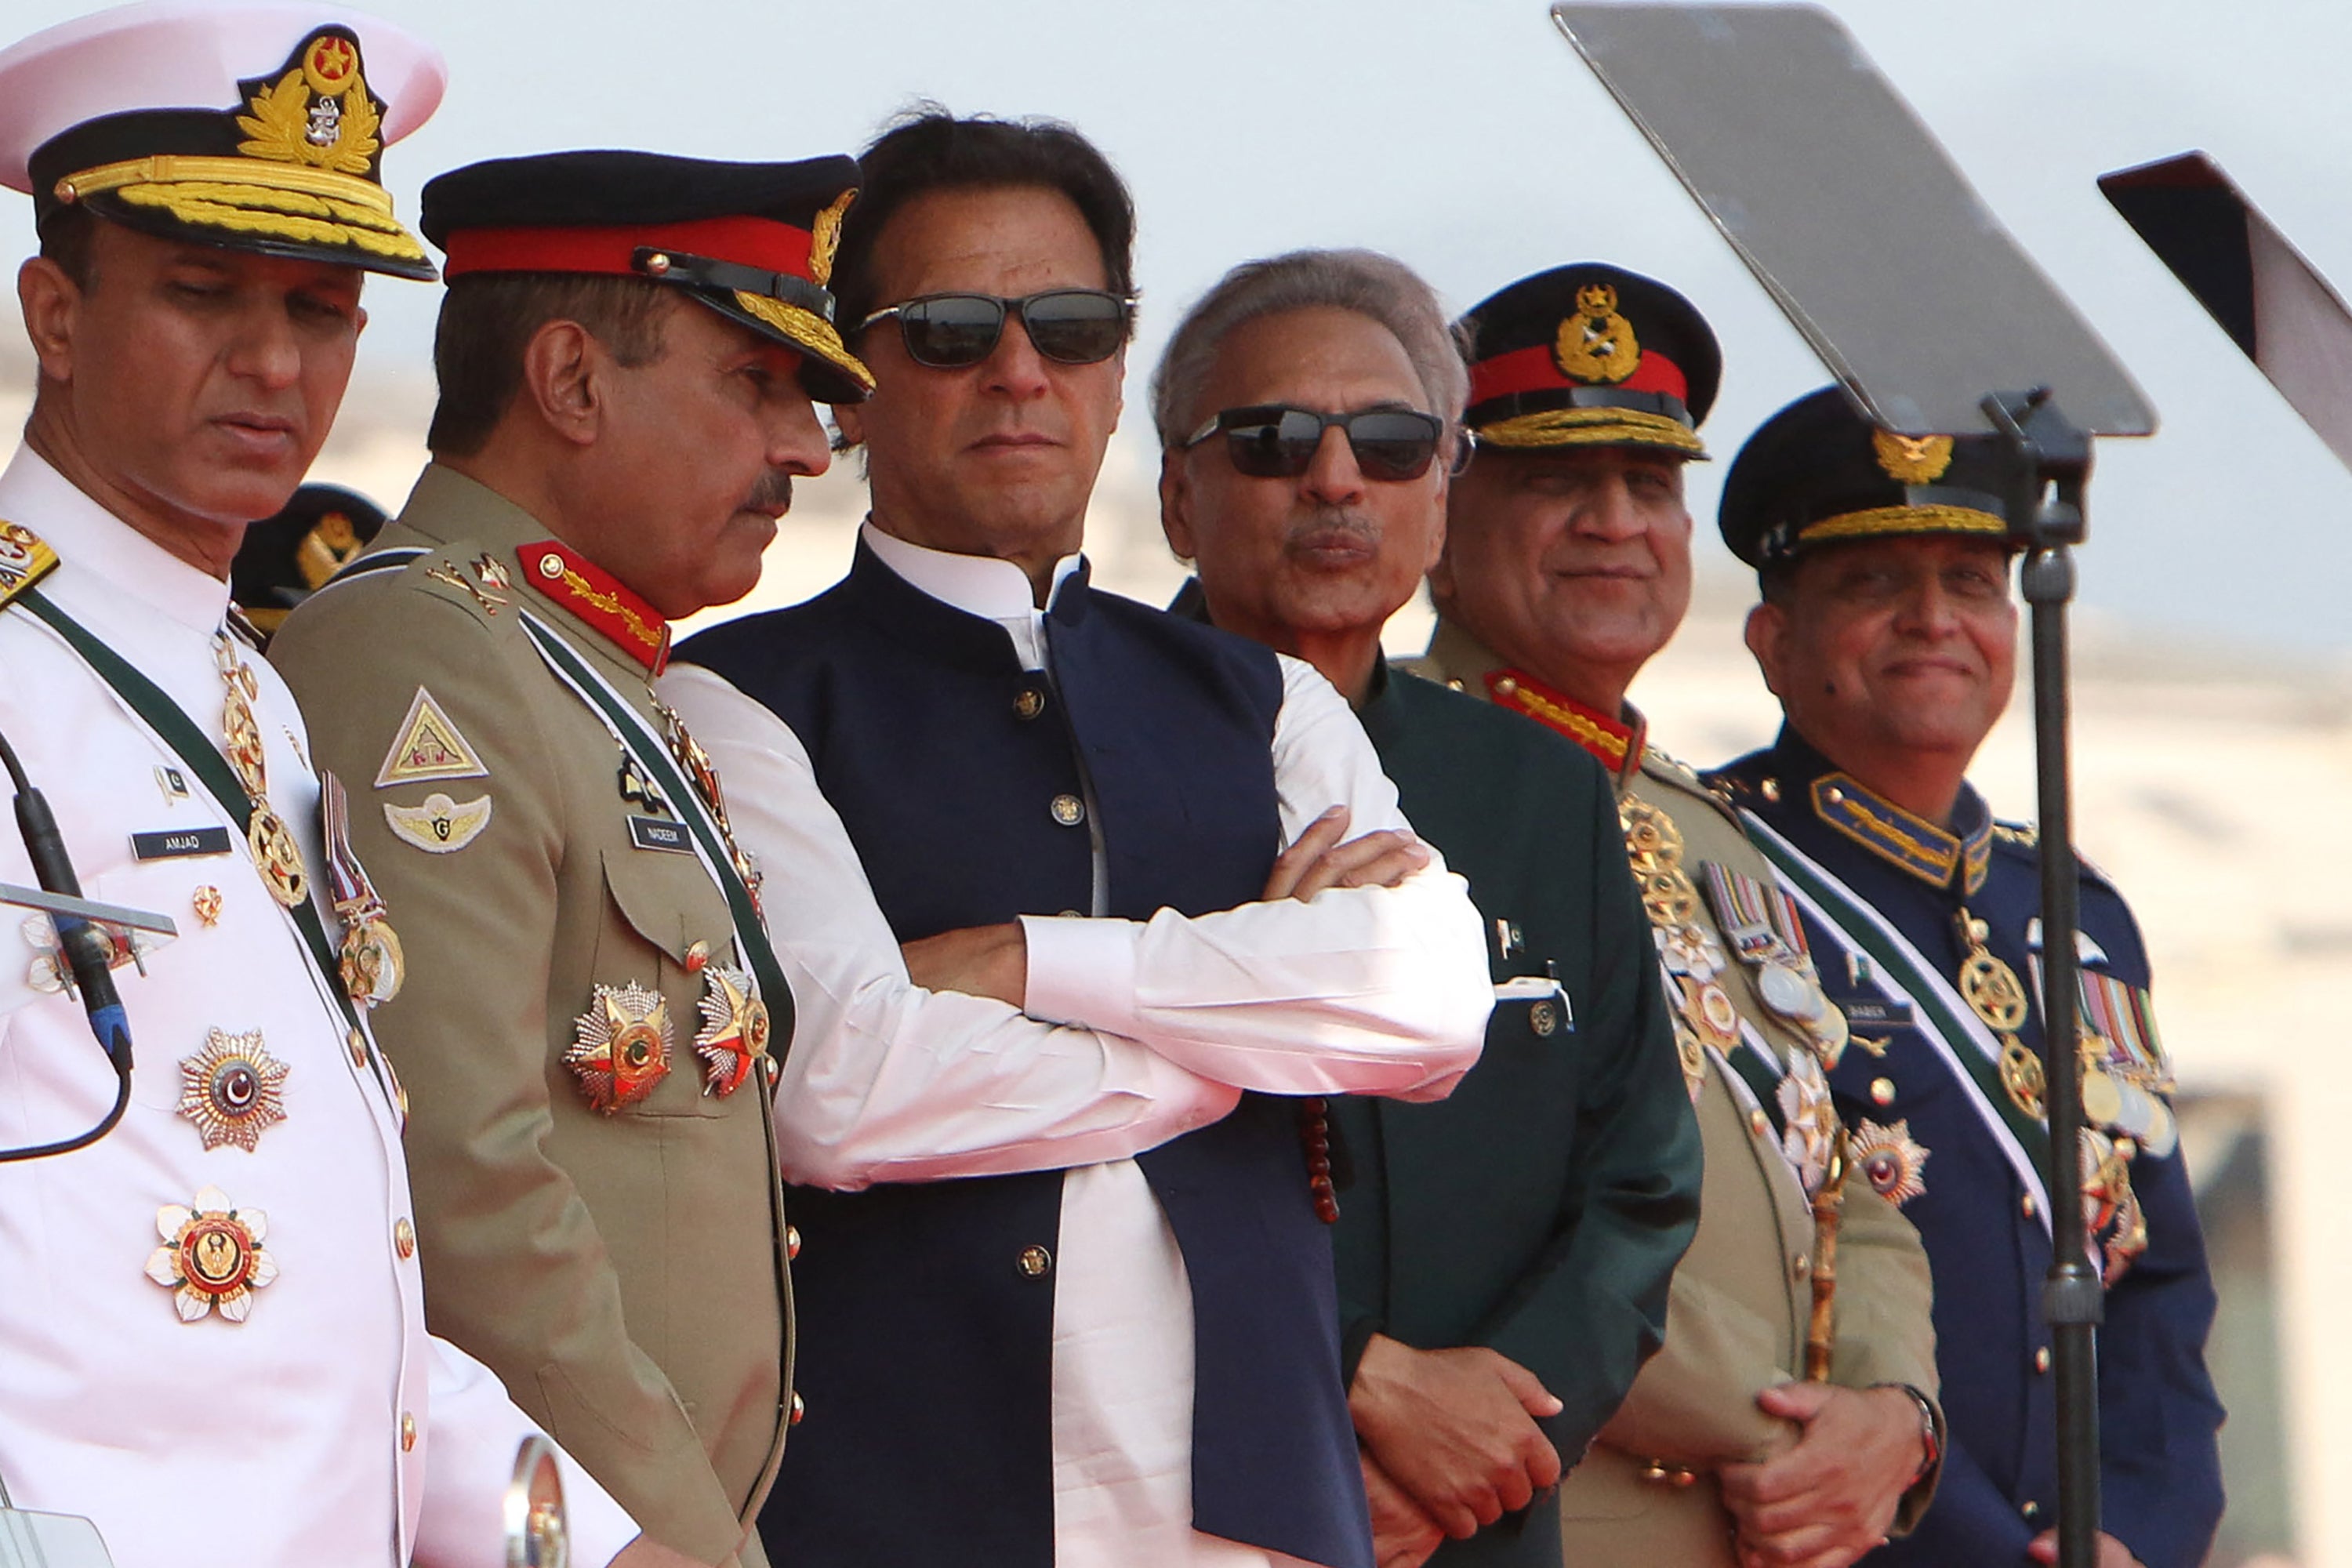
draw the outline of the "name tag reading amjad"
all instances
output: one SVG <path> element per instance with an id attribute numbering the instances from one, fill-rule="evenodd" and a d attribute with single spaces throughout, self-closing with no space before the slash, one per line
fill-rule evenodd
<path id="1" fill-rule="evenodd" d="M 681 823 L 633 816 L 627 820 L 633 845 L 639 849 L 690 854 L 694 851 L 686 826 Z"/>
<path id="2" fill-rule="evenodd" d="M 131 842 L 136 860 L 142 861 L 226 855 L 232 852 L 232 840 L 227 827 L 216 826 L 199 828 L 132 833 Z"/>

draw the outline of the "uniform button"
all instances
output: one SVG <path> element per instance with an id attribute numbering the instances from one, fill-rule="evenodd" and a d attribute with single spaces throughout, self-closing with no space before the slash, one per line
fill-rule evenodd
<path id="1" fill-rule="evenodd" d="M 1759 789 L 1763 796 L 1768 802 L 1778 803 L 1781 797 L 1781 787 L 1779 780 L 1775 777 L 1767 777 L 1760 782 Z"/>
<path id="2" fill-rule="evenodd" d="M 2038 1501 L 2027 1500 L 2021 1505 L 2021 1518 L 2030 1522 L 2037 1520 L 2042 1510 Z"/>
<path id="3" fill-rule="evenodd" d="M 1514 677 L 1506 675 L 1498 678 L 1494 681 L 1492 689 L 1496 695 L 1506 697 L 1515 694 L 1518 689 L 1518 683 Z"/>
<path id="4" fill-rule="evenodd" d="M 367 1048 L 364 1037 L 359 1029 L 354 1027 L 347 1035 L 347 1046 L 355 1069 L 364 1071 L 367 1064 Z"/>
<path id="5" fill-rule="evenodd" d="M 806 1407 L 803 1395 L 795 1390 L 791 1396 L 788 1417 L 788 1425 L 796 1426 L 802 1423 L 806 1414 Z"/>
<path id="6" fill-rule="evenodd" d="M 400 1420 L 400 1444 L 403 1453 L 413 1451 L 415 1446 L 417 1432 L 415 1420 L 412 1414 L 404 1411 Z"/>
<path id="7" fill-rule="evenodd" d="M 1548 1037 L 1553 1034 L 1558 1026 L 1557 1010 L 1551 1002 L 1541 1001 L 1532 1004 L 1529 1010 L 1529 1023 L 1534 1033 L 1540 1037 Z"/>
<path id="8" fill-rule="evenodd" d="M 1792 1275 L 1799 1279 L 1804 1279 L 1810 1274 L 1811 1263 L 1809 1255 L 1800 1252 L 1792 1261 Z"/>
<path id="9" fill-rule="evenodd" d="M 1463 680 L 1457 678 L 1449 678 L 1445 683 L 1449 689 L 1458 692 L 1465 690 L 1465 684 Z"/>
<path id="10" fill-rule="evenodd" d="M 2037 1373 L 2046 1373 L 2050 1369 L 2052 1363 L 2052 1352 L 2048 1346 L 2038 1348 L 2033 1356 L 2033 1365 Z"/>
<path id="11" fill-rule="evenodd" d="M 1881 1077 L 1872 1079 L 1869 1090 L 1872 1100 L 1880 1107 L 1890 1104 L 1895 1097 L 1895 1086 L 1890 1079 Z"/>
<path id="12" fill-rule="evenodd" d="M 1846 798 L 1841 789 L 1832 785 L 1823 792 L 1823 797 L 1829 805 L 1835 805 L 1843 804 Z"/>
<path id="13" fill-rule="evenodd" d="M 1051 1253 L 1044 1246 L 1033 1244 L 1023 1250 L 1019 1256 L 1019 1267 L 1024 1275 L 1033 1279 L 1044 1277 L 1049 1270 L 1052 1264 Z"/>
<path id="14" fill-rule="evenodd" d="M 1068 794 L 1055 795 L 1049 805 L 1054 821 L 1064 826 L 1076 826 L 1084 820 L 1085 809 L 1082 801 L 1076 795 Z"/>
<path id="15" fill-rule="evenodd" d="M 1768 1137 L 1770 1130 L 1769 1118 L 1761 1108 L 1751 1110 L 1749 1116 L 1749 1121 L 1752 1131 L 1757 1137 Z"/>
<path id="16" fill-rule="evenodd" d="M 2021 1201 L 2021 1215 L 2028 1218 L 2034 1217 L 2038 1212 L 2037 1201 L 2031 1193 L 2023 1195 Z"/>
<path id="17" fill-rule="evenodd" d="M 794 1226 L 788 1225 L 785 1233 L 785 1243 L 788 1259 L 796 1259 L 802 1249 L 802 1236 Z"/>
<path id="18" fill-rule="evenodd" d="M 1016 717 L 1023 721 L 1035 720 L 1045 707 L 1045 698 L 1042 691 L 1034 688 L 1024 688 L 1015 696 L 1013 707 Z"/>
<path id="19" fill-rule="evenodd" d="M 416 1246 L 415 1231 L 410 1220 L 404 1216 L 398 1219 L 394 1228 L 394 1240 L 398 1256 L 404 1260 L 413 1258 Z"/>
<path id="20" fill-rule="evenodd" d="M 1081 918 L 1083 912 L 1074 908 L 1067 908 L 1058 911 L 1058 918 L 1066 918 L 1069 919 Z"/>

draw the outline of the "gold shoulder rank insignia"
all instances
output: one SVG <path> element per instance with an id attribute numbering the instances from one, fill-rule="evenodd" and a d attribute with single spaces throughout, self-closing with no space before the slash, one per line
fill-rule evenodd
<path id="1" fill-rule="evenodd" d="M 428 690 L 421 685 L 417 689 L 394 744 L 386 755 L 374 782 L 377 788 L 414 783 L 487 777 L 489 771 Z"/>
<path id="2" fill-rule="evenodd" d="M 50 547 L 28 529 L 0 520 L 0 607 L 5 605 L 58 565 L 60 560 Z"/>
<path id="3" fill-rule="evenodd" d="M 1930 484 L 1943 477 L 1954 457 L 1954 441 L 1949 436 L 1909 437 L 1874 429 L 1872 439 L 1874 454 L 1882 470 L 1892 479 L 1906 486 Z"/>
<path id="4" fill-rule="evenodd" d="M 385 801 L 382 808 L 390 830 L 401 840 L 429 853 L 452 853 L 467 846 L 479 835 L 491 818 L 493 803 L 488 795 L 459 804 L 445 794 L 435 792 L 420 806 L 405 807 Z"/>

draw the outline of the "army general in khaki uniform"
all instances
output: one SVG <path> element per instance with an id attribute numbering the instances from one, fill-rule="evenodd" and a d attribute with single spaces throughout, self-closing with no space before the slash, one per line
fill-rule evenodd
<path id="1" fill-rule="evenodd" d="M 1651 749 L 1623 692 L 1639 668 L 1669 640 L 1688 602 L 1690 518 L 1682 502 L 1682 464 L 1705 453 L 1696 427 L 1713 400 L 1721 363 L 1712 333 L 1689 302 L 1657 283 L 1612 267 L 1586 263 L 1522 279 L 1475 308 L 1465 324 L 1474 346 L 1467 418 L 1479 449 L 1450 496 L 1448 541 L 1430 580 L 1442 619 L 1424 670 L 1562 732 L 1589 749 L 1615 777 L 1628 850 L 1654 931 L 1706 1155 L 1700 1226 L 1673 1282 L 1664 1345 L 1561 1491 L 1565 1560 L 1582 1568 L 1718 1564 L 1763 1560 L 1835 1568 L 1916 1520 L 1929 1493 L 1941 1441 L 1927 1264 L 1916 1235 L 1853 1166 L 1842 1186 L 1828 1178 L 1836 1128 L 1823 1070 L 1847 1043 L 1846 1021 L 1825 998 L 1793 914 L 1732 811 L 1683 766 Z M 1836 1238 L 1834 1282 L 1816 1277 L 1825 1232 Z M 1801 1382 L 1810 1352 L 1827 1352 L 1826 1382 Z"/>
<path id="2" fill-rule="evenodd" d="M 770 1038 L 789 1038 L 791 1006 L 756 913 L 757 874 L 735 850 L 708 760 L 650 695 L 668 648 L 668 619 L 747 593 L 796 475 L 821 472 L 828 458 L 810 394 L 853 401 L 870 383 L 830 328 L 830 240 L 856 179 L 847 158 L 765 167 L 597 152 L 473 165 L 427 186 L 422 227 L 447 254 L 432 465 L 375 547 L 286 622 L 272 651 L 309 714 L 318 757 L 351 783 L 352 833 L 407 941 L 407 988 L 380 1013 L 382 1041 L 414 1097 L 409 1139 L 433 1324 L 475 1353 L 661 1540 L 706 1562 L 761 1561 L 750 1528 L 775 1472 L 789 1417 L 787 1239 L 769 1126 Z"/>

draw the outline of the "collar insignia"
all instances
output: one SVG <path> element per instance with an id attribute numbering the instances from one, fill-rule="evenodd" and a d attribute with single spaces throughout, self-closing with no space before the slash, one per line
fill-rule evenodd
<path id="1" fill-rule="evenodd" d="M 29 529 L 0 520 L 0 608 L 4 606 L 58 566 L 60 561 L 52 549 Z"/>
<path id="2" fill-rule="evenodd" d="M 670 643 L 670 626 L 656 609 L 614 576 L 558 540 L 545 540 L 523 545 L 519 552 L 531 586 L 588 625 L 656 678 L 665 668 Z"/>
<path id="3" fill-rule="evenodd" d="M 1507 668 L 1489 671 L 1484 679 L 1492 700 L 1534 719 L 1577 742 L 1602 763 L 1613 778 L 1622 781 L 1639 768 L 1643 750 L 1640 731 L 1549 689 L 1520 670 Z"/>
<path id="4" fill-rule="evenodd" d="M 1989 869 L 1991 825 L 1989 817 L 1964 838 L 1868 791 L 1848 773 L 1834 771 L 1813 780 L 1810 792 L 1814 811 L 1821 820 L 1871 853 L 1938 889 L 1955 887 L 1965 896 L 1972 896 L 1982 887 Z"/>

